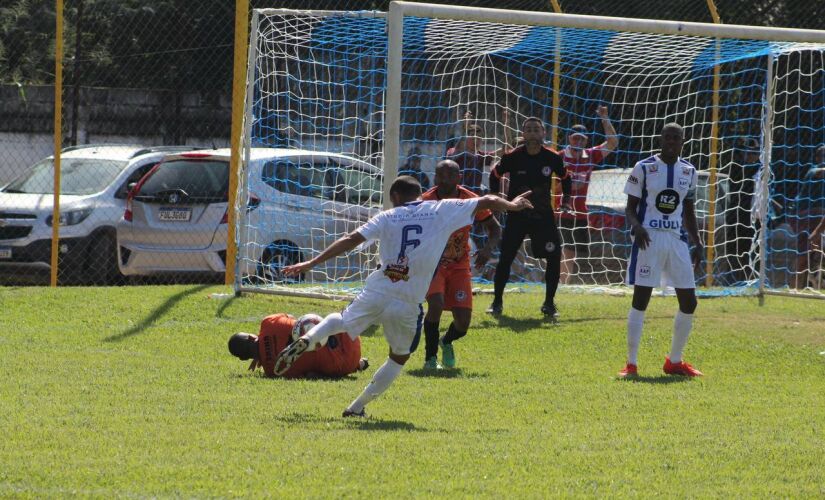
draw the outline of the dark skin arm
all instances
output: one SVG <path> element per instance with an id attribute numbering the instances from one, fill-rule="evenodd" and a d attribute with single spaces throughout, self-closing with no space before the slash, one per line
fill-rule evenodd
<path id="1" fill-rule="evenodd" d="M 626 219 L 631 228 L 635 243 L 643 250 L 647 248 L 651 241 L 648 233 L 641 223 L 637 215 L 640 198 L 628 194 L 626 209 L 625 210 Z"/>
<path id="2" fill-rule="evenodd" d="M 683 213 L 683 225 L 691 242 L 694 246 L 692 256 L 694 265 L 697 266 L 701 263 L 704 251 L 702 242 L 699 235 L 697 222 L 695 212 L 695 205 L 694 200 L 690 199 L 684 200 Z"/>
<path id="3" fill-rule="evenodd" d="M 475 260 L 474 264 L 476 269 L 481 269 L 490 259 L 494 250 L 499 244 L 501 237 L 501 227 L 495 218 L 491 216 L 483 221 L 482 224 L 488 237 L 487 242 L 484 247 L 477 252 L 475 256 Z"/>
<path id="4" fill-rule="evenodd" d="M 359 232 L 353 231 L 337 240 L 324 250 L 317 256 L 307 261 L 284 267 L 283 272 L 285 276 L 293 276 L 304 272 L 332 258 L 336 257 L 354 249 L 366 240 Z"/>

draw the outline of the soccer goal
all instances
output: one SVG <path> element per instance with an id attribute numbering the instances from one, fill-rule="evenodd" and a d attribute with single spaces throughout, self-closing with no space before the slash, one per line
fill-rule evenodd
<path id="1" fill-rule="evenodd" d="M 686 139 L 683 155 L 700 170 L 696 207 L 702 236 L 706 244 L 705 264 L 697 272 L 697 283 L 716 293 L 758 293 L 805 287 L 814 296 L 805 267 L 813 259 L 806 236 L 825 213 L 825 198 L 814 163 L 817 148 L 825 142 L 825 32 L 624 19 L 393 2 L 387 19 L 376 13 L 256 11 L 250 55 L 246 145 L 340 154 L 381 169 L 379 181 L 369 185 L 371 204 L 386 200 L 384 180 L 419 168 L 431 181 L 435 163 L 447 155 L 462 156 L 465 168 L 480 170 L 479 192 L 487 191 L 489 170 L 501 154 L 515 145 L 523 118 L 536 115 L 546 123 L 548 145 L 562 151 L 574 124 L 585 125 L 590 146 L 600 146 L 606 139 L 597 108 L 604 105 L 619 137 L 617 148 L 595 164 L 589 177 L 579 172 L 573 182 L 588 184 L 584 239 L 570 242 L 575 251 L 567 283 L 590 290 L 621 285 L 631 244 L 623 213 L 626 199 L 622 192 L 629 167 L 657 151 L 660 128 L 672 120 L 684 125 Z M 312 236 L 300 242 L 278 242 L 244 219 L 239 226 L 239 253 L 257 272 L 238 275 L 243 287 L 258 290 L 287 290 L 328 294 L 351 289 L 378 263 L 369 249 L 291 284 L 279 278 L 276 267 L 296 256 L 311 256 L 350 228 L 353 205 L 365 205 L 362 197 L 329 211 L 337 222 L 329 227 L 319 211 L 314 221 L 291 216 L 292 225 Z M 313 174 L 286 183 L 316 188 L 328 208 L 336 203 L 334 192 L 353 188 L 333 175 L 337 166 L 312 166 Z M 511 281 L 536 282 L 543 276 L 543 263 L 532 257 L 528 243 L 514 265 Z M 287 249 L 268 268 L 261 252 L 280 245 Z M 249 200 L 257 178 L 244 177 L 242 200 Z M 477 276 L 481 281 L 491 276 L 495 260 Z M 255 211 L 238 211 L 242 219 Z"/>

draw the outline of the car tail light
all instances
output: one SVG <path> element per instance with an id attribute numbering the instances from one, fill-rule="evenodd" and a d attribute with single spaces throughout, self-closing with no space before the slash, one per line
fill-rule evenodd
<path id="1" fill-rule="evenodd" d="M 255 209 L 259 206 L 261 202 L 260 198 L 259 198 L 254 195 L 250 195 L 249 200 L 247 204 L 247 213 Z M 220 224 L 228 224 L 228 208 L 224 213 L 220 222 Z"/>
<path id="2" fill-rule="evenodd" d="M 212 156 L 211 154 L 207 153 L 185 153 L 180 156 L 187 158 L 208 158 Z"/>
<path id="3" fill-rule="evenodd" d="M 163 163 L 158 163 L 147 172 L 135 185 L 129 192 L 126 199 L 126 206 L 124 214 L 124 220 L 130 222 L 133 220 L 133 200 L 145 182 L 159 167 Z"/>
<path id="4" fill-rule="evenodd" d="M 259 206 L 261 202 L 260 198 L 250 194 L 248 203 L 247 204 L 247 212 L 250 212 L 254 210 Z"/>
<path id="5" fill-rule="evenodd" d="M 133 218 L 132 205 L 132 193 L 130 192 L 129 196 L 127 196 L 125 212 L 124 213 L 124 220 L 128 222 L 132 222 Z"/>

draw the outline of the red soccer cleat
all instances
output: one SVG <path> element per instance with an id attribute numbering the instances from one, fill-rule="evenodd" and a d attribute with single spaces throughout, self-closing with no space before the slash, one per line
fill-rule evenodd
<path id="1" fill-rule="evenodd" d="M 672 375 L 678 375 L 690 377 L 702 376 L 704 374 L 685 361 L 673 364 L 667 356 L 662 370 L 667 374 Z"/>
<path id="2" fill-rule="evenodd" d="M 623 369 L 618 373 L 618 377 L 623 379 L 637 377 L 638 373 L 637 365 L 629 363 L 627 363 L 624 369 Z"/>

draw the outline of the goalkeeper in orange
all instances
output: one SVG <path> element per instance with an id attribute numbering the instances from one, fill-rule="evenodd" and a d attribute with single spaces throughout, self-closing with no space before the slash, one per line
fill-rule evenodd
<path id="1" fill-rule="evenodd" d="M 249 369 L 254 370 L 259 367 L 263 368 L 264 374 L 269 377 L 275 377 L 274 364 L 279 353 L 289 344 L 321 321 L 321 317 L 314 314 L 307 314 L 297 319 L 288 314 L 278 313 L 263 318 L 258 335 L 240 332 L 229 338 L 228 346 L 230 353 L 242 360 L 252 360 Z M 308 352 L 293 364 L 282 376 L 286 378 L 340 378 L 355 372 L 365 370 L 368 366 L 368 360 L 361 357 L 360 337 L 353 339 L 347 334 L 338 334 L 329 337 L 325 344 L 312 352 Z"/>

